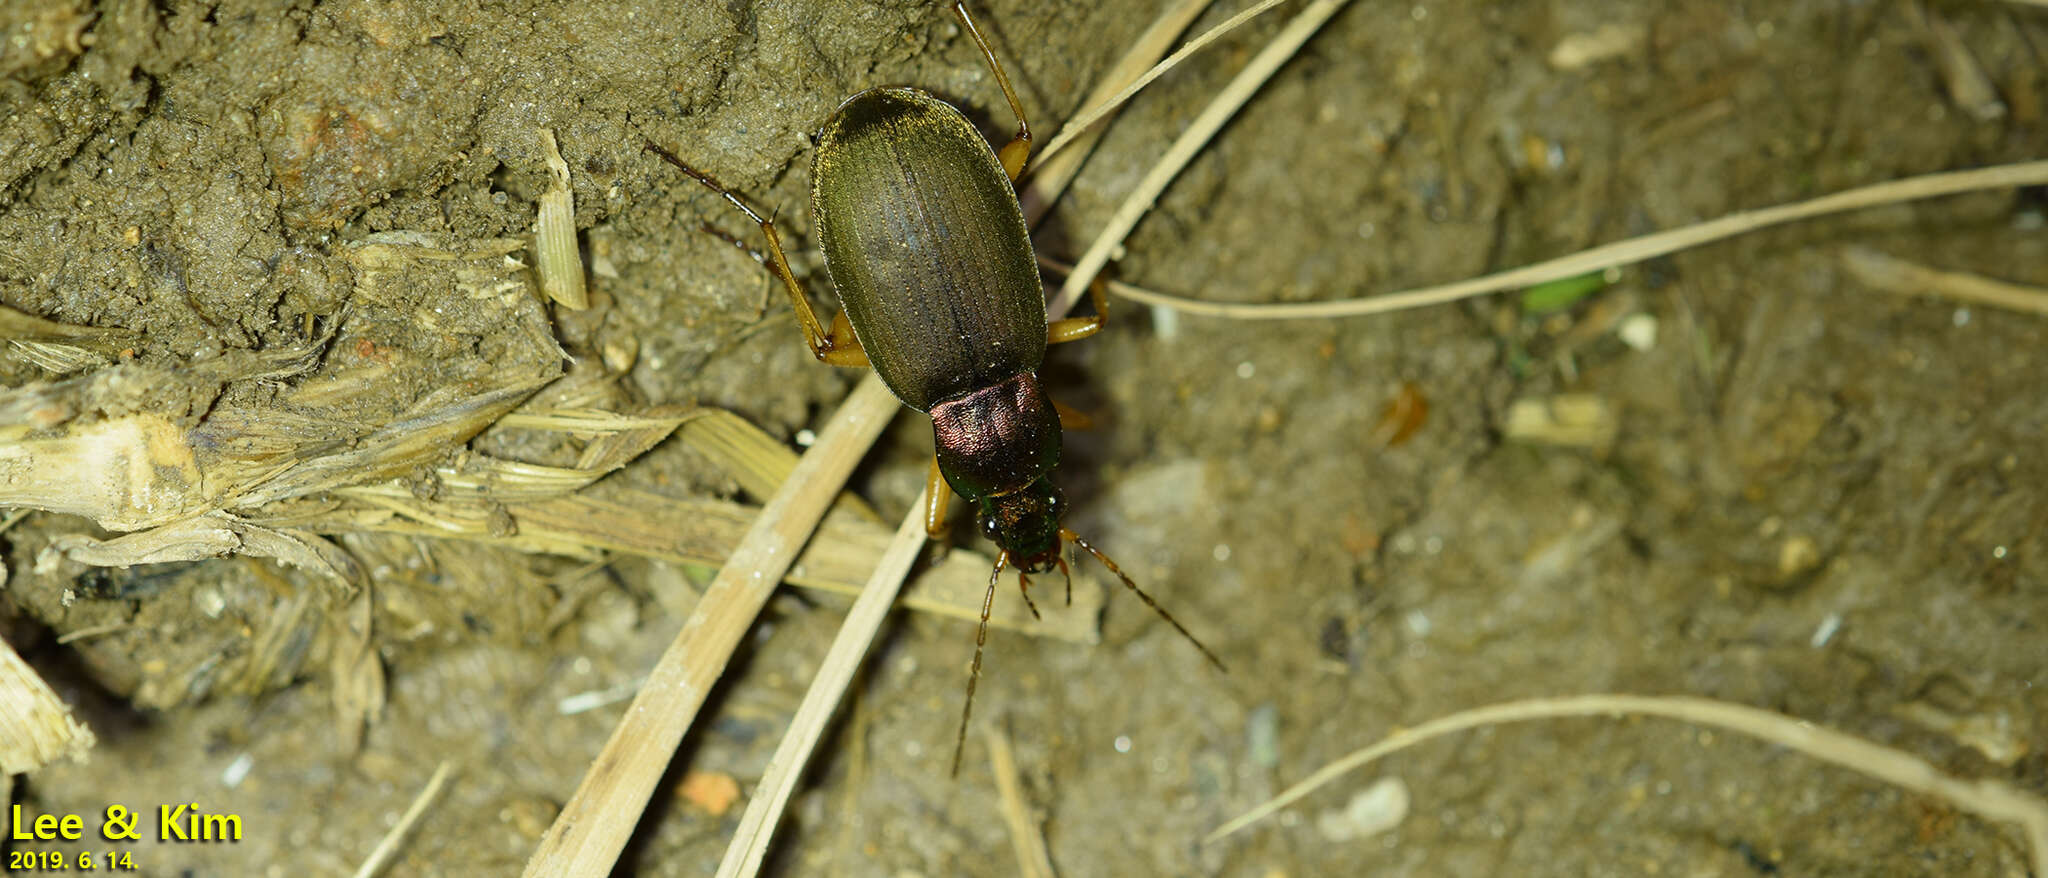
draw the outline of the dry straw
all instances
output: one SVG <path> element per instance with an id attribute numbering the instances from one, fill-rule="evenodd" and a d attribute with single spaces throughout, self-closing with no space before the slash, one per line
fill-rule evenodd
<path id="1" fill-rule="evenodd" d="M 1393 733 L 1381 741 L 1332 762 L 1276 796 L 1214 830 L 1202 842 L 1211 844 L 1272 814 L 1343 775 L 1392 754 L 1430 740 L 1461 731 L 1515 722 L 1572 717 L 1632 715 L 1656 716 L 1732 731 L 1779 745 L 1820 760 L 1846 767 L 1915 792 L 1946 799 L 1963 809 L 1989 819 L 2020 824 L 2031 850 L 2034 875 L 2048 875 L 2048 802 L 1997 780 L 1964 780 L 1947 775 L 1916 756 L 1845 733 L 1759 708 L 1696 697 L 1598 694 L 1507 702 L 1457 713 Z"/>
<path id="2" fill-rule="evenodd" d="M 1071 308 L 1167 186 L 1250 97 L 1331 17 L 1349 0 L 1317 0 L 1295 18 L 1210 101 L 1119 207 L 1107 225 L 1076 264 L 1052 305 L 1060 314 Z"/>
<path id="3" fill-rule="evenodd" d="M 413 828 L 441 794 L 454 769 L 454 762 L 442 761 L 425 786 L 398 821 L 385 835 L 354 874 L 352 878 L 374 878 L 393 862 Z"/>
<path id="4" fill-rule="evenodd" d="M 1464 281 L 1338 301 L 1287 303 L 1219 303 L 1174 296 L 1112 281 L 1109 292 L 1138 301 L 1193 314 L 1248 320 L 1324 319 L 1363 316 L 1437 305 L 1636 263 L 1769 227 L 1842 212 L 1965 193 L 2048 183 L 2048 159 L 1926 175 L 1870 185 L 1790 204 L 1739 212 L 1698 224 L 1607 244 L 1555 259 Z"/>
<path id="5" fill-rule="evenodd" d="M 70 714 L 68 707 L 51 688 L 4 640 L 0 640 L 0 777 L 34 771 L 59 758 L 83 759 L 95 742 L 94 734 Z"/>
<path id="6" fill-rule="evenodd" d="M 545 835 L 523 874 L 534 878 L 596 878 L 609 875 L 681 740 L 737 645 L 854 468 L 900 405 L 875 375 L 860 382 L 755 521 L 660 660 L 569 801 Z"/>
<path id="7" fill-rule="evenodd" d="M 554 135 L 551 130 L 541 129 L 539 135 L 550 172 L 550 186 L 539 198 L 535 232 L 535 247 L 542 291 L 550 298 L 573 310 L 583 310 L 589 306 L 574 217 L 573 190 L 568 166 L 559 153 Z"/>

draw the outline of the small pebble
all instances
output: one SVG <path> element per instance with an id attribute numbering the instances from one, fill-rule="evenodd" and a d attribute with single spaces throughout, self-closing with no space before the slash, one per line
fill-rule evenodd
<path id="1" fill-rule="evenodd" d="M 244 752 L 238 756 L 226 767 L 221 777 L 221 784 L 230 789 L 236 788 L 246 779 L 252 768 L 254 760 L 250 753 Z"/>
<path id="2" fill-rule="evenodd" d="M 1789 537 L 1781 544 L 1779 556 L 1780 575 L 1788 577 L 1805 573 L 1817 567 L 1821 561 L 1819 549 L 1812 538 L 1802 535 L 1794 535 Z"/>
<path id="3" fill-rule="evenodd" d="M 1272 768 L 1277 766 L 1279 758 L 1278 724 L 1279 720 L 1277 708 L 1270 702 L 1258 706 L 1251 711 L 1247 721 L 1246 733 L 1248 748 L 1253 763 L 1264 768 Z"/>
<path id="4" fill-rule="evenodd" d="M 1370 837 L 1395 828 L 1404 820 L 1410 805 L 1410 793 L 1399 778 L 1388 777 L 1380 780 L 1354 796 L 1343 809 L 1325 812 L 1316 819 L 1317 828 L 1328 840 L 1340 842 Z"/>
<path id="5" fill-rule="evenodd" d="M 1624 319 L 1617 329 L 1617 335 L 1624 344 L 1637 351 L 1650 351 L 1656 346 L 1659 326 L 1656 318 L 1648 314 L 1634 314 Z"/>
<path id="6" fill-rule="evenodd" d="M 689 771 L 677 787 L 677 795 L 698 810 L 717 817 L 725 814 L 740 797 L 740 789 L 736 779 L 730 775 L 719 772 L 701 771 Z"/>
<path id="7" fill-rule="evenodd" d="M 1838 631 L 1842 623 L 1842 616 L 1838 613 L 1829 613 L 1823 619 L 1812 636 L 1810 642 L 1811 647 L 1817 649 L 1824 647 Z"/>

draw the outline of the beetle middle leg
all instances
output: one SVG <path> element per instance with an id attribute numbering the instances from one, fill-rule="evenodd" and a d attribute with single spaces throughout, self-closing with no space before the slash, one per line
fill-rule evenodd
<path id="1" fill-rule="evenodd" d="M 1095 314 L 1078 317 L 1066 317 L 1048 323 L 1047 344 L 1057 344 L 1082 339 L 1096 334 L 1106 325 L 1107 301 L 1105 279 L 1098 277 L 1089 284 L 1089 295 Z"/>
<path id="2" fill-rule="evenodd" d="M 769 246 L 770 259 L 766 262 L 785 287 L 806 342 L 817 359 L 830 365 L 846 367 L 865 367 L 871 364 L 850 328 L 843 312 L 835 316 L 829 332 L 822 327 L 807 297 L 791 272 L 775 226 L 707 174 L 694 168 L 659 146 L 649 142 L 647 148 L 739 209 L 760 228 Z M 737 245 L 731 236 L 719 235 Z"/>
<path id="3" fill-rule="evenodd" d="M 986 58 L 1005 97 L 1018 121 L 1017 132 L 1011 141 L 998 151 L 999 160 L 1010 179 L 1014 181 L 1019 177 L 1031 151 L 1031 136 L 1026 118 L 1005 71 L 990 45 L 975 24 L 966 7 L 965 0 L 955 0 L 954 12 Z"/>

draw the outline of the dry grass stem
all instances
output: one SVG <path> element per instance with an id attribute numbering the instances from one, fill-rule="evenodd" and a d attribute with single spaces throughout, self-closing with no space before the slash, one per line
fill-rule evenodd
<path id="1" fill-rule="evenodd" d="M 0 341 L 5 341 L 7 352 L 58 376 L 115 362 L 121 351 L 137 343 L 142 335 L 129 330 L 79 326 L 48 320 L 5 306 L 0 306 Z"/>
<path id="2" fill-rule="evenodd" d="M 1318 0 L 1296 16 L 1253 60 L 1216 95 L 1127 197 L 1078 262 L 1054 301 L 1054 308 L 1062 314 L 1072 306 L 1166 187 L 1251 96 L 1331 17 L 1349 0 Z"/>
<path id="3" fill-rule="evenodd" d="M 543 128 L 538 133 L 550 175 L 549 187 L 539 198 L 534 236 L 534 246 L 541 290 L 551 299 L 573 310 L 584 310 L 589 304 L 574 216 L 572 183 L 568 167 L 559 152 L 553 131 Z"/>
<path id="4" fill-rule="evenodd" d="M 1964 272 L 1946 271 L 1898 259 L 1866 247 L 1857 246 L 1843 249 L 1841 260 L 1844 268 L 1860 282 L 1884 291 L 1904 295 L 1935 295 L 1959 301 L 2048 316 L 2048 289 L 2011 283 Z"/>
<path id="5" fill-rule="evenodd" d="M 848 397 L 787 481 L 768 502 L 661 659 L 576 790 L 542 840 L 523 873 L 532 878 L 599 878 L 609 874 L 679 743 L 734 650 L 849 475 L 900 405 L 876 376 L 870 375 Z"/>
<path id="6" fill-rule="evenodd" d="M 695 417 L 717 414 L 720 410 L 700 409 L 681 416 L 630 415 L 598 409 L 549 409 L 545 410 L 516 410 L 501 417 L 492 425 L 494 429 L 521 428 L 583 434 L 617 433 L 631 430 L 666 427 L 671 429 Z"/>
<path id="7" fill-rule="evenodd" d="M 824 661 L 770 761 L 717 871 L 719 878 L 757 875 L 780 818 L 824 729 L 839 706 L 844 693 L 872 644 L 925 540 L 922 495 L 901 523 L 887 551 L 881 558 L 830 647 Z"/>
<path id="8" fill-rule="evenodd" d="M 1029 805 L 1024 798 L 1013 750 L 1006 732 L 997 723 L 984 723 L 984 739 L 990 753 L 991 769 L 997 783 L 1003 814 L 1018 863 L 1019 874 L 1025 878 L 1056 878 L 1044 837 Z"/>
<path id="9" fill-rule="evenodd" d="M 350 309 L 300 344 L 257 351 L 231 351 L 175 369 L 124 361 L 74 377 L 0 390 L 0 462 L 13 476 L 0 486 L 0 505 L 77 514 L 111 531 L 143 531 L 225 513 L 244 515 L 273 503 L 403 477 L 446 463 L 465 443 L 560 375 L 564 357 L 531 290 L 530 272 L 507 257 L 519 241 L 459 241 L 422 233 L 379 233 L 345 248 L 356 274 Z M 391 327 L 421 327 L 488 338 L 493 355 L 451 356 L 429 340 Z M 30 322 L 26 329 L 81 345 L 85 336 Z M 196 400 L 207 400 L 204 419 L 187 417 Z M 462 309 L 436 309 L 444 298 L 466 303 Z"/>
<path id="10" fill-rule="evenodd" d="M 1082 103 L 1084 117 L 1110 104 L 1117 92 L 1137 79 L 1164 54 L 1174 38 L 1212 4 L 1214 0 L 1178 0 L 1163 11 L 1115 63 Z M 1076 136 L 1068 138 L 1065 127 L 1055 141 L 1070 140 L 1076 148 L 1053 154 L 1049 149 L 1037 157 L 1027 168 L 1028 181 L 1018 193 L 1027 220 L 1034 228 L 1058 200 L 1106 129 L 1090 126 Z"/>
<path id="11" fill-rule="evenodd" d="M 702 498 L 677 498 L 619 488 L 599 497 L 582 494 L 536 501 L 429 506 L 394 495 L 381 497 L 377 508 L 347 507 L 311 512 L 289 521 L 294 528 L 325 534 L 372 533 L 449 540 L 597 561 L 614 552 L 682 564 L 723 565 L 734 553 L 762 507 Z M 832 515 L 804 547 L 783 580 L 797 586 L 847 595 L 858 595 L 876 559 L 888 549 L 890 531 L 875 525 Z M 979 552 L 957 549 L 923 571 L 898 604 L 910 610 L 977 621 L 991 558 Z M 991 622 L 993 626 L 1072 642 L 1093 643 L 1099 638 L 1096 617 L 1104 601 L 1102 594 L 1083 589 L 1072 606 L 1042 607 L 1043 619 L 1033 619 L 1018 601 L 998 601 Z M 218 536 L 230 546 L 240 545 L 234 534 L 208 527 L 180 542 L 198 546 L 183 555 L 208 558 L 222 550 L 201 541 Z M 144 546 L 107 560 L 134 564 Z M 78 548 L 68 554 L 89 563 L 102 559 Z"/>
<path id="12" fill-rule="evenodd" d="M 1268 801 L 1219 827 L 1202 840 L 1210 844 L 1274 813 L 1342 775 L 1417 744 L 1460 731 L 1514 722 L 1571 717 L 1622 715 L 1656 716 L 1740 733 L 1791 749 L 1816 759 L 1846 767 L 1917 793 L 1945 799 L 1986 819 L 2019 823 L 2026 837 L 2036 875 L 2048 875 L 2048 802 L 1998 780 L 1958 780 L 1911 754 L 1781 714 L 1744 705 L 1697 697 L 1598 694 L 1508 702 L 1456 713 L 1390 734 L 1379 742 L 1330 763 Z"/>
<path id="13" fill-rule="evenodd" d="M 1042 160 L 1056 155 L 1077 140 L 1097 122 L 1105 118 L 1147 85 L 1178 65 L 1184 60 L 1258 15 L 1286 0 L 1262 0 L 1258 4 L 1241 12 L 1194 39 L 1106 100 L 1099 102 L 1091 100 L 1091 108 L 1067 124 L 1061 131 L 1041 152 Z"/>
<path id="14" fill-rule="evenodd" d="M 796 466 L 799 457 L 783 443 L 738 415 L 723 410 L 714 410 L 685 426 L 679 437 L 689 446 L 710 458 L 737 481 L 748 494 L 761 498 L 770 496 Z M 853 515 L 864 521 L 879 523 L 884 518 L 863 500 L 848 491 L 835 500 L 832 512 Z"/>
<path id="15" fill-rule="evenodd" d="M 453 761 L 442 761 L 425 786 L 396 824 L 386 833 L 360 867 L 353 874 L 353 878 L 371 878 L 381 872 L 393 860 L 413 827 L 440 795 L 453 770 Z"/>
<path id="16" fill-rule="evenodd" d="M 0 640 L 0 776 L 32 772 L 63 756 L 82 761 L 96 742 L 94 733 L 71 715 L 69 708 L 50 687 L 4 640 Z"/>
<path id="17" fill-rule="evenodd" d="M 76 629 L 56 638 L 56 643 L 63 645 L 91 638 L 128 630 L 139 630 L 140 626 L 125 622 L 116 622 Z"/>
<path id="18" fill-rule="evenodd" d="M 2048 159 L 1920 176 L 1866 186 L 1792 204 L 1739 212 L 1703 223 L 1608 244 L 1544 262 L 1453 283 L 1337 301 L 1289 303 L 1230 303 L 1210 302 L 1170 295 L 1116 282 L 1109 283 L 1110 292 L 1123 297 L 1192 314 L 1250 320 L 1322 319 L 1363 316 L 1448 303 L 1487 294 L 1522 288 L 1614 267 L 1624 266 L 1769 227 L 1830 214 L 1903 202 L 1979 191 L 2048 183 Z M 1069 277 L 1068 288 L 1088 262 L 1084 260 Z M 1097 264 L 1088 269 L 1090 276 L 1101 267 Z"/>

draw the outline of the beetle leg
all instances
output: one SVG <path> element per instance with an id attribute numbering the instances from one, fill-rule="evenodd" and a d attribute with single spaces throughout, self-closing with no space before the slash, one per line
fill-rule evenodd
<path id="1" fill-rule="evenodd" d="M 736 207 L 759 226 L 769 246 L 770 259 L 765 262 L 782 283 L 792 302 L 792 307 L 806 341 L 817 359 L 835 366 L 862 367 L 870 364 L 850 330 L 842 336 L 837 332 L 843 321 L 843 314 L 834 321 L 834 332 L 828 334 L 821 326 L 811 305 L 790 269 L 774 225 L 707 174 L 692 167 L 661 147 L 649 142 L 647 148 Z M 734 243 L 739 243 L 729 236 L 719 235 Z"/>
<path id="2" fill-rule="evenodd" d="M 1061 428 L 1068 430 L 1088 430 L 1094 428 L 1094 420 L 1092 416 L 1054 400 L 1053 403 Z"/>
<path id="3" fill-rule="evenodd" d="M 1003 67 L 970 15 L 963 0 L 955 0 L 954 12 L 986 58 L 1018 122 L 1017 132 L 1011 141 L 999 150 L 998 157 L 1010 179 L 1014 182 L 1020 175 L 1031 151 L 1031 136 L 1026 118 Z"/>
<path id="4" fill-rule="evenodd" d="M 1035 620 L 1042 620 L 1042 617 L 1036 607 L 1034 602 L 1029 593 L 1031 582 L 1021 565 L 1018 572 L 1020 592 L 1029 611 Z"/>
<path id="5" fill-rule="evenodd" d="M 944 479 L 935 455 L 929 470 L 927 484 L 925 523 L 928 536 L 934 540 L 943 540 L 947 534 L 946 519 L 948 506 L 952 493 L 949 483 Z"/>
<path id="6" fill-rule="evenodd" d="M 1048 324 L 1048 344 L 1056 344 L 1088 337 L 1097 333 L 1106 325 L 1107 303 L 1106 280 L 1098 276 L 1089 286 L 1089 294 L 1095 313 L 1090 316 L 1061 318 Z"/>
<path id="7" fill-rule="evenodd" d="M 824 337 L 825 350 L 819 353 L 814 347 L 814 354 L 821 360 L 831 365 L 845 367 L 869 367 L 871 363 L 851 328 L 844 310 L 834 315 L 830 329 Z"/>

